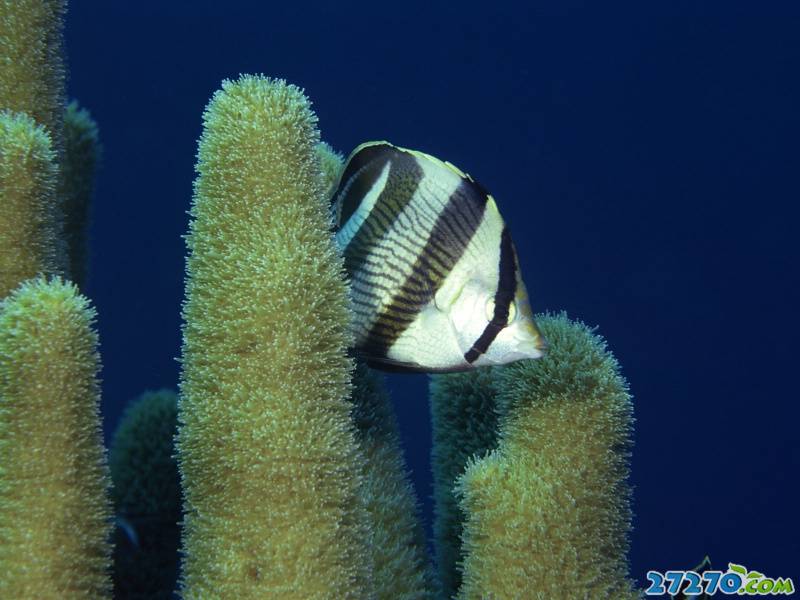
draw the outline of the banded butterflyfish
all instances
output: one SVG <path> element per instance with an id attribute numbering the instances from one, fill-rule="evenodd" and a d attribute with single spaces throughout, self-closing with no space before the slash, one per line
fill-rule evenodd
<path id="1" fill-rule="evenodd" d="M 453 165 L 421 152 L 401 148 L 386 142 L 368 142 L 355 149 L 346 162 L 333 197 L 334 220 L 338 228 L 334 237 L 344 256 L 349 283 L 355 353 L 375 367 L 388 370 L 426 372 L 450 372 L 541 357 L 546 345 L 534 321 L 512 238 L 491 195 L 478 183 Z"/>
<path id="2" fill-rule="evenodd" d="M 695 573 L 694 582 L 689 581 L 688 575 L 684 577 L 679 586 L 681 590 L 676 594 L 670 596 L 671 600 L 699 600 L 711 598 L 711 595 L 706 592 L 702 583 L 704 580 L 703 575 L 708 571 L 712 570 L 710 559 L 707 555 L 701 563 L 691 570 Z M 692 592 L 688 590 L 692 587 L 697 591 L 698 587 L 700 591 Z"/>

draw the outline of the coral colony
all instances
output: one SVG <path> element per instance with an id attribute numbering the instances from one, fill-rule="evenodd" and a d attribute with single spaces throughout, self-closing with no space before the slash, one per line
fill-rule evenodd
<path id="1" fill-rule="evenodd" d="M 436 567 L 429 559 L 392 409 L 379 375 L 350 358 L 348 283 L 332 233 L 328 202 L 342 167 L 342 157 L 320 142 L 317 120 L 301 90 L 280 80 L 251 75 L 224 82 L 204 112 L 190 222 L 179 396 L 166 392 L 147 395 L 128 411 L 114 439 L 111 457 L 113 491 L 100 431 L 97 337 L 92 307 L 79 290 L 85 271 L 85 226 L 98 134 L 86 111 L 65 104 L 62 34 L 65 1 L 0 0 L 0 298 L 0 520 L 0 598 L 170 598 L 175 590 L 183 598 L 336 598 L 636 598 L 639 594 L 626 574 L 631 492 L 626 483 L 632 422 L 628 389 L 603 341 L 588 328 L 559 314 L 536 316 L 549 349 L 541 359 L 433 377 L 431 400 L 434 436 Z"/>

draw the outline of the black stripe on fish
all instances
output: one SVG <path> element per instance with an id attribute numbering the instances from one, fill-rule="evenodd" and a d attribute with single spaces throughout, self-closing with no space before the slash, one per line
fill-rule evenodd
<path id="1" fill-rule="evenodd" d="M 394 153 L 394 147 L 387 144 L 380 143 L 369 145 L 356 151 L 348 161 L 340 178 L 338 187 L 333 197 L 337 198 L 342 192 L 347 191 L 341 202 L 341 212 L 338 225 L 343 225 L 358 208 L 364 196 L 378 179 L 385 165 L 391 158 Z M 368 167 L 367 172 L 361 172 Z"/>
<path id="2" fill-rule="evenodd" d="M 462 179 L 439 214 L 427 240 L 405 281 L 390 303 L 379 315 L 368 337 L 365 350 L 373 353 L 373 357 L 386 355 L 393 344 L 412 323 L 413 319 L 401 327 L 396 323 L 389 324 L 385 315 L 408 312 L 409 305 L 413 306 L 415 317 L 433 298 L 444 280 L 461 258 L 474 234 L 480 226 L 489 196 L 470 180 Z M 454 235 L 454 225 L 457 215 L 462 215 L 462 224 L 457 227 L 459 235 Z M 441 265 L 442 270 L 429 268 L 432 258 Z M 440 247 L 448 248 L 447 254 L 436 250 Z M 372 336 L 373 332 L 377 334 L 380 341 Z M 469 205 L 471 209 L 465 210 L 465 205 Z"/>
<path id="3" fill-rule="evenodd" d="M 465 360 L 470 364 L 475 362 L 480 356 L 486 352 L 491 344 L 503 328 L 507 325 L 510 306 L 516 294 L 517 281 L 516 272 L 517 268 L 513 243 L 508 228 L 504 226 L 501 237 L 498 285 L 494 300 L 495 303 L 493 317 L 471 348 L 464 356 Z"/>
<path id="4" fill-rule="evenodd" d="M 383 190 L 371 210 L 344 249 L 345 267 L 348 273 L 356 272 L 367 256 L 369 248 L 379 244 L 384 234 L 391 228 L 397 217 L 412 200 L 425 174 L 413 155 L 398 151 L 390 158 L 389 174 Z M 371 185 L 361 193 L 360 201 L 372 186 Z"/>

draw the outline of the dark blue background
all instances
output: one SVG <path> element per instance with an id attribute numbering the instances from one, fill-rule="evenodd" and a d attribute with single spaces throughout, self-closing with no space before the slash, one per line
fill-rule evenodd
<path id="1" fill-rule="evenodd" d="M 221 80 L 246 72 L 283 77 L 303 87 L 315 103 L 324 139 L 346 154 L 361 141 L 382 139 L 435 154 L 472 173 L 492 191 L 512 229 L 535 310 L 561 310 L 601 328 L 632 386 L 637 417 L 632 479 L 635 491 L 631 573 L 641 579 L 647 569 L 690 568 L 708 553 L 718 568 L 732 560 L 772 576 L 799 576 L 798 477 L 798 234 L 800 99 L 800 10 L 795 3 L 685 1 L 604 3 L 551 1 L 490 6 L 486 3 L 278 3 L 145 0 L 136 2 L 73 2 L 68 17 L 69 92 L 91 110 L 100 125 L 105 152 L 93 213 L 89 294 L 97 304 L 102 347 L 106 433 L 112 432 L 124 403 L 145 389 L 177 385 L 186 220 L 202 109 Z M 394 376 L 390 382 L 403 425 L 409 461 L 430 521 L 429 419 L 425 376 Z"/>

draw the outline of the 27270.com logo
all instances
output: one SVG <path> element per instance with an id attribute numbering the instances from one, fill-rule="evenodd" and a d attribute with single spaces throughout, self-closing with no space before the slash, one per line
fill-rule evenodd
<path id="1" fill-rule="evenodd" d="M 716 594 L 756 596 L 789 595 L 795 592 L 793 580 L 789 578 L 768 578 L 763 573 L 752 571 L 741 565 L 729 563 L 727 571 L 712 570 L 707 556 L 703 562 L 692 570 L 672 570 L 661 572 L 652 570 L 647 572 L 648 586 L 645 591 L 646 596 L 670 596 L 675 599 L 686 598 L 707 598 Z"/>

